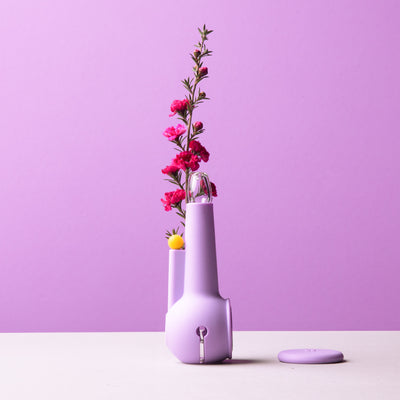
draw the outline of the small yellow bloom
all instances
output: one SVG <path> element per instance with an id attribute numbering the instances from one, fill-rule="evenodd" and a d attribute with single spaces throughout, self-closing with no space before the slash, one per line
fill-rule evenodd
<path id="1" fill-rule="evenodd" d="M 180 249 L 182 248 L 184 244 L 184 240 L 183 239 L 180 235 L 177 234 L 171 235 L 168 240 L 168 244 L 171 249 Z"/>

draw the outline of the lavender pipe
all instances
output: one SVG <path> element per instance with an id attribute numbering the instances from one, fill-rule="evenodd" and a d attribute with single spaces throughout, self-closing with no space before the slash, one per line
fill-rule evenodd
<path id="1" fill-rule="evenodd" d="M 169 309 L 166 316 L 166 337 L 167 345 L 171 351 L 181 362 L 194 364 L 219 362 L 232 357 L 232 322 L 230 301 L 221 297 L 219 292 L 218 281 L 213 207 L 213 203 L 187 203 L 186 208 L 186 246 L 184 272 L 177 267 L 178 257 L 170 255 L 169 292 Z M 183 295 L 178 298 L 182 288 L 178 282 L 184 280 Z"/>

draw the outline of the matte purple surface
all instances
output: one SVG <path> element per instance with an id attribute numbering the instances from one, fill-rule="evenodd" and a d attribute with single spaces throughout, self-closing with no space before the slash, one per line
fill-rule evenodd
<path id="1" fill-rule="evenodd" d="M 185 96 L 180 81 L 192 71 L 188 54 L 198 37 L 196 27 L 206 23 L 213 32 L 209 44 L 215 55 L 208 60 L 210 78 L 202 86 L 211 99 L 195 116 L 207 129 L 201 141 L 212 155 L 205 167 L 220 193 L 214 203 L 221 296 L 230 296 L 234 313 L 234 330 L 293 330 L 400 329 L 399 305 L 400 254 L 399 237 L 400 216 L 399 161 L 400 129 L 400 3 L 396 1 L 255 1 L 250 4 L 236 1 L 59 1 L 1 1 L 0 8 L 0 331 L 128 331 L 163 330 L 167 303 L 168 246 L 163 237 L 165 229 L 175 227 L 177 219 L 162 209 L 160 198 L 172 186 L 162 180 L 161 171 L 175 154 L 162 132 L 177 121 L 168 117 L 171 100 Z"/>

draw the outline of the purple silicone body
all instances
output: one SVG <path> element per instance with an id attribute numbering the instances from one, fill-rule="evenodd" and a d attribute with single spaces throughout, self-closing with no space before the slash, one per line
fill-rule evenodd
<path id="1" fill-rule="evenodd" d="M 185 363 L 200 363 L 200 337 L 196 332 L 199 327 L 204 327 L 208 330 L 204 338 L 204 362 L 209 363 L 221 361 L 227 358 L 231 358 L 232 352 L 232 334 L 231 311 L 229 299 L 224 299 L 219 295 L 217 268 L 213 209 L 213 203 L 188 203 L 186 207 L 185 252 L 184 287 L 182 297 L 170 306 L 166 318 L 166 337 L 167 345 L 173 354 L 181 361 Z M 181 279 L 177 275 L 178 269 L 170 264 L 170 278 L 172 267 L 174 271 L 175 279 Z M 168 299 L 176 299 L 179 295 L 171 292 Z M 179 285 L 170 282 L 169 287 L 179 289 Z"/>
<path id="2" fill-rule="evenodd" d="M 325 349 L 294 349 L 290 350 L 286 350 L 282 351 L 278 354 L 278 359 L 282 362 L 288 363 L 311 364 L 331 363 L 335 363 L 343 361 L 343 355 L 340 351 Z"/>
<path id="3" fill-rule="evenodd" d="M 182 297 L 184 288 L 184 281 L 185 259 L 185 250 L 177 250 L 169 249 L 169 264 L 168 287 L 168 311 L 174 303 Z"/>

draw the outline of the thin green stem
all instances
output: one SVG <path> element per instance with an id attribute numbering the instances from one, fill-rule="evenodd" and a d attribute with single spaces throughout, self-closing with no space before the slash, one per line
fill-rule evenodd
<path id="1" fill-rule="evenodd" d="M 176 203 L 176 207 L 179 211 L 185 218 L 186 214 L 185 210 L 182 209 L 181 204 L 182 203 L 178 203 L 177 205 Z"/>
<path id="2" fill-rule="evenodd" d="M 186 151 L 189 151 L 189 147 L 191 139 L 191 135 L 192 121 L 193 113 L 195 106 L 197 100 L 195 100 L 195 96 L 197 85 L 199 81 L 199 62 L 202 56 L 196 57 L 196 72 L 195 81 L 192 89 L 189 93 L 189 102 L 190 100 L 189 109 L 189 118 L 187 132 L 187 136 Z M 185 172 L 186 175 L 185 180 L 186 197 L 185 201 L 188 202 L 188 184 L 190 171 L 188 168 Z M 200 49 L 200 54 L 202 54 L 204 45 L 206 39 L 206 35 L 202 35 L 202 39 Z"/>
<path id="3" fill-rule="evenodd" d="M 199 71 L 199 61 L 200 57 L 198 57 L 196 61 L 196 65 L 197 69 L 195 82 L 192 91 L 190 91 L 190 95 L 189 97 L 190 101 L 189 116 L 187 139 L 187 143 L 186 150 L 189 151 L 189 145 L 191 137 L 190 136 L 190 132 L 192 125 L 192 119 L 193 113 L 195 106 L 196 101 L 195 100 L 195 94 L 198 82 L 199 82 L 198 69 Z M 204 46 L 205 38 L 205 37 L 203 36 L 201 44 L 200 50 L 201 54 Z"/>

